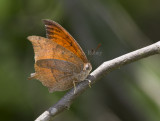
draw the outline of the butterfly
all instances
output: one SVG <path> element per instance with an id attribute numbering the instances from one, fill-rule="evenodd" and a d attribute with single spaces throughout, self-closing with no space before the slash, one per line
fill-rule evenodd
<path id="1" fill-rule="evenodd" d="M 47 38 L 42 37 L 38 36 L 29 36 L 28 39 L 32 44 L 33 46 L 35 57 L 34 55 L 35 62 L 34 66 L 35 70 L 35 73 L 31 73 L 29 79 L 35 79 L 40 80 L 44 86 L 48 87 L 49 91 L 49 92 L 60 91 L 64 91 L 69 89 L 73 87 L 78 82 L 80 82 L 84 80 L 89 74 L 92 69 L 91 63 L 88 60 L 85 54 L 79 45 L 75 40 L 62 26 L 55 22 L 54 21 L 45 19 L 43 21 L 45 25 Z"/>

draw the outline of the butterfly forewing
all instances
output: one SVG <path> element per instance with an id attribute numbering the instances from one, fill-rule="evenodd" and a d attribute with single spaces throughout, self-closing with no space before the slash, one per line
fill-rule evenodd
<path id="1" fill-rule="evenodd" d="M 29 36 L 28 38 L 32 43 L 34 49 L 35 57 L 35 63 L 37 60 L 46 59 L 55 59 L 67 61 L 73 63 L 78 67 L 84 66 L 83 65 L 83 63 L 81 59 L 79 58 L 73 53 L 66 49 L 60 45 L 49 39 L 43 37 L 37 36 Z"/>
<path id="2" fill-rule="evenodd" d="M 60 45 L 64 47 L 72 52 L 80 58 L 81 58 L 84 63 L 87 63 L 88 61 L 85 54 L 81 48 L 71 35 L 60 25 L 57 23 L 51 20 L 43 20 L 44 23 L 46 28 L 46 34 L 48 39 L 50 39 Z"/>

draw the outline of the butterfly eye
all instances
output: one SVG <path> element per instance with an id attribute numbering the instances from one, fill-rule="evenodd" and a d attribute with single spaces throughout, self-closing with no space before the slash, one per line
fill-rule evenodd
<path id="1" fill-rule="evenodd" d="M 91 70 L 91 66 L 88 62 L 86 65 L 85 63 L 84 70 Z"/>

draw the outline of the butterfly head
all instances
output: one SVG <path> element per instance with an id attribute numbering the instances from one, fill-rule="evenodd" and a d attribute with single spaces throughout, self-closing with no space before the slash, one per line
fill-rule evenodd
<path id="1" fill-rule="evenodd" d="M 83 81 L 89 74 L 92 69 L 92 67 L 90 63 L 84 63 L 83 72 L 82 70 L 80 74 L 78 74 L 78 79 L 81 81 Z"/>
<path id="2" fill-rule="evenodd" d="M 92 70 L 92 67 L 90 63 L 85 63 L 84 66 L 83 70 L 89 72 Z"/>

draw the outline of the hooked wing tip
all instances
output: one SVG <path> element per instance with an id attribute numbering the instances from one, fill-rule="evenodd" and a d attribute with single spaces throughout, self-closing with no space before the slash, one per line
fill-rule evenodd
<path id="1" fill-rule="evenodd" d="M 33 36 L 28 36 L 27 39 L 32 42 L 35 41 L 37 41 L 45 39 L 44 37 L 32 35 Z"/>
<path id="2" fill-rule="evenodd" d="M 29 36 L 26 38 L 30 41 L 34 40 L 38 37 L 34 35 L 30 36 Z"/>

